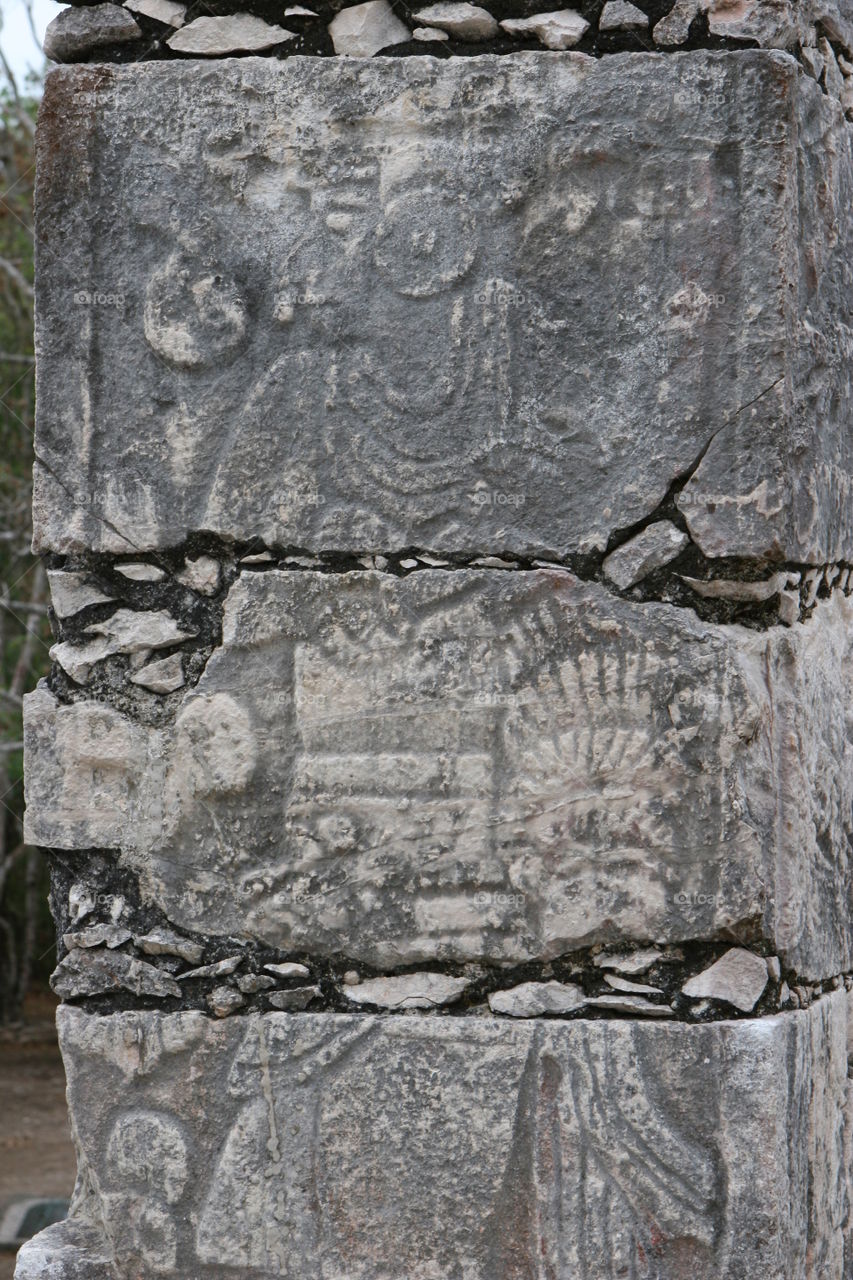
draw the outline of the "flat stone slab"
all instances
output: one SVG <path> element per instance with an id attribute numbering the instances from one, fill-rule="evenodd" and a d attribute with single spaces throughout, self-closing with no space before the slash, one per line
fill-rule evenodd
<path id="1" fill-rule="evenodd" d="M 597 943 L 762 935 L 802 977 L 824 978 L 851 968 L 849 852 L 853 795 L 846 728 L 851 706 L 853 605 L 838 591 L 804 624 L 761 632 L 700 622 L 688 609 L 630 602 L 564 571 L 422 570 L 403 578 L 377 572 L 243 571 L 224 602 L 223 639 L 196 686 L 180 695 L 175 722 L 155 729 L 129 718 L 97 695 L 62 705 L 44 684 L 26 700 L 27 840 L 65 850 L 114 849 L 175 926 L 205 934 L 247 934 L 283 950 L 350 957 L 384 968 L 439 960 L 521 962 Z"/>
<path id="2" fill-rule="evenodd" d="M 605 548 L 612 533 L 652 514 L 675 479 L 693 473 L 678 500 L 695 540 L 708 555 L 761 555 L 821 563 L 852 557 L 848 301 L 853 282 L 853 160 L 843 112 L 782 52 L 588 56 L 545 52 L 470 59 L 255 59 L 60 68 L 49 75 L 41 113 L 38 174 L 38 402 L 35 541 L 39 549 L 137 552 L 181 543 L 192 530 L 309 549 L 565 555 Z"/>
<path id="3" fill-rule="evenodd" d="M 596 1280 L 627 1274 L 657 1280 L 742 1280 L 746 1276 L 793 1280 L 840 1280 L 845 1201 L 842 1143 L 846 1076 L 846 996 L 842 991 L 801 1012 L 753 1021 L 696 1026 L 617 1020 L 515 1023 L 416 1015 L 256 1014 L 215 1022 L 199 1013 L 125 1012 L 102 1018 L 63 1006 L 58 1016 L 81 1179 L 75 1218 L 61 1231 L 80 1235 L 99 1221 L 112 1245 L 115 1280 L 216 1280 L 224 1276 L 293 1280 L 427 1280 L 464 1275 L 467 1280 L 536 1276 Z M 76 1278 L 77 1272 L 30 1267 L 29 1257 L 50 1264 L 49 1243 L 39 1237 L 22 1251 L 17 1280 Z"/>

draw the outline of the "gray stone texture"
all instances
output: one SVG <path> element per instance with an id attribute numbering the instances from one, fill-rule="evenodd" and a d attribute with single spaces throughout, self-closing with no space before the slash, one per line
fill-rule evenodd
<path id="1" fill-rule="evenodd" d="M 122 6 L 110 3 L 78 5 L 64 9 L 48 24 L 44 39 L 44 53 L 50 59 L 59 63 L 82 61 L 102 48 L 139 40 L 143 33 L 132 15 Z"/>
<path id="2" fill-rule="evenodd" d="M 653 513 L 674 478 L 693 472 L 678 500 L 694 539 L 707 554 L 761 555 L 820 563 L 852 556 L 848 305 L 853 280 L 851 142 L 841 109 L 785 53 L 755 51 L 590 57 L 545 52 L 470 59 L 253 59 L 57 69 L 49 78 L 41 114 L 38 198 L 38 430 L 35 493 L 37 547 L 130 552 L 175 545 L 193 530 L 306 548 L 558 555 L 604 548 L 611 534 Z"/>
<path id="3" fill-rule="evenodd" d="M 78 1277 L 52 1261 L 82 1236 L 95 1257 L 110 1258 L 109 1280 L 212 1280 L 233 1275 L 245 1280 L 431 1280 L 458 1275 L 468 1280 L 508 1280 L 528 1276 L 599 1280 L 626 1274 L 641 1280 L 820 1280 L 840 1276 L 846 1181 L 843 1159 L 846 1070 L 846 994 L 842 991 L 804 1011 L 761 1020 L 694 1026 L 610 1020 L 538 1023 L 406 1015 L 396 1017 L 298 1014 L 240 1015 L 216 1022 L 199 1013 L 126 1012 L 103 1018 L 65 1007 L 58 1016 L 80 1165 L 73 1219 L 23 1250 L 17 1280 Z"/>
<path id="4" fill-rule="evenodd" d="M 823 978 L 852 967 L 849 856 L 853 791 L 850 744 L 852 603 L 839 592 L 818 605 L 809 624 L 760 631 L 702 623 L 687 609 L 625 601 L 564 571 L 428 570 L 402 578 L 375 572 L 243 571 L 224 602 L 223 639 L 196 686 L 180 695 L 174 724 L 148 728 L 94 697 L 63 705 L 43 686 L 28 697 L 26 714 L 27 840 L 56 849 L 114 848 L 175 926 L 205 934 L 246 933 L 278 948 L 348 955 L 385 968 L 434 960 L 522 961 L 596 943 L 764 935 L 788 964 L 808 978 Z"/>

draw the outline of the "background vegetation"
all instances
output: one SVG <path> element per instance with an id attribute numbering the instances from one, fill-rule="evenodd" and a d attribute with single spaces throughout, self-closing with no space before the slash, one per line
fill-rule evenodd
<path id="1" fill-rule="evenodd" d="M 42 855 L 22 842 L 22 697 L 47 669 L 50 632 L 47 616 L 45 574 L 30 552 L 31 518 L 30 508 L 35 396 L 33 345 L 33 195 L 35 118 L 40 87 L 37 79 L 20 86 L 0 53 L 0 1023 L 19 1020 L 27 990 L 45 982 L 53 963 L 53 930 L 47 906 L 47 870 Z"/>

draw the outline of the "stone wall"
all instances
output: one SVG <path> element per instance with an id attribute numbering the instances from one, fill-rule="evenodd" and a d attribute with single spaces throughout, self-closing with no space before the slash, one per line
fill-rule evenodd
<path id="1" fill-rule="evenodd" d="M 48 567 L 56 635 L 53 672 L 27 700 L 27 838 L 49 850 L 61 957 L 53 978 L 80 1171 L 72 1215 L 21 1251 L 17 1280 L 682 1280 L 842 1280 L 853 1275 L 849 1226 L 853 1115 L 847 1096 L 853 816 L 851 306 L 853 287 L 853 12 L 846 3 L 594 2 L 554 13 L 528 3 L 275 10 L 137 0 L 65 10 L 47 44 L 63 66 L 50 74 L 39 121 L 36 544 Z"/>

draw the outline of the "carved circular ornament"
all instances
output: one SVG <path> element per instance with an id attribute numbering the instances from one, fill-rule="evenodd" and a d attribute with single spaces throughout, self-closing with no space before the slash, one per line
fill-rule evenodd
<path id="1" fill-rule="evenodd" d="M 199 265 L 191 268 L 181 254 L 175 253 L 151 276 L 146 290 L 143 317 L 144 332 L 149 345 L 160 357 L 181 368 L 198 368 L 218 362 L 235 352 L 242 342 L 247 330 L 247 316 L 244 302 L 234 281 L 222 273 L 207 270 Z"/>
<path id="2" fill-rule="evenodd" d="M 374 262 L 392 288 L 405 296 L 424 297 L 439 293 L 464 278 L 474 262 L 477 252 L 475 219 L 455 195 L 428 190 L 406 192 L 390 202 L 375 233 Z"/>

